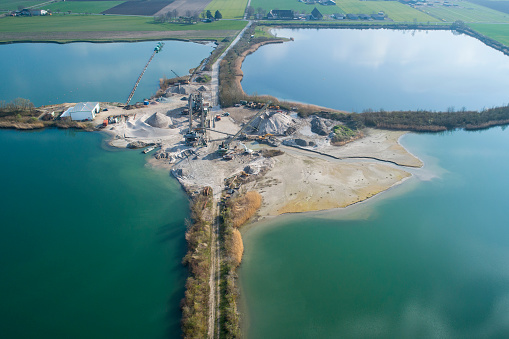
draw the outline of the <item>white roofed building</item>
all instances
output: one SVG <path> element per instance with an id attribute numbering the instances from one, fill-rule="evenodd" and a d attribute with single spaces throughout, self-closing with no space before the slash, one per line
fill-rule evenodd
<path id="1" fill-rule="evenodd" d="M 60 117 L 70 117 L 71 120 L 78 121 L 88 120 L 90 121 L 94 119 L 97 112 L 98 114 L 100 110 L 100 106 L 98 102 L 83 102 L 76 104 L 76 106 L 70 108 L 65 111 Z"/>

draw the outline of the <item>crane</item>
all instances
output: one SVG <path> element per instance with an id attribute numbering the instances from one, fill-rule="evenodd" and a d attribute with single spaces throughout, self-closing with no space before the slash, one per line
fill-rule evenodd
<path id="1" fill-rule="evenodd" d="M 159 42 L 154 49 L 154 51 L 143 69 L 136 82 L 126 102 L 126 107 L 130 102 L 142 78 L 150 63 L 154 57 L 156 53 L 159 53 L 162 49 L 164 45 L 164 43 L 163 42 Z"/>

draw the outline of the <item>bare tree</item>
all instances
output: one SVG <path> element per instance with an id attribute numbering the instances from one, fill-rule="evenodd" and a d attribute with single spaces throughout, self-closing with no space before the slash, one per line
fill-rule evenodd
<path id="1" fill-rule="evenodd" d="M 260 7 L 257 8 L 257 13 L 260 18 L 265 16 L 265 12 L 266 13 L 264 9 Z"/>
<path id="2" fill-rule="evenodd" d="M 246 10 L 247 19 L 248 18 L 249 18 L 254 15 L 255 11 L 255 10 L 252 6 L 248 6 Z"/>

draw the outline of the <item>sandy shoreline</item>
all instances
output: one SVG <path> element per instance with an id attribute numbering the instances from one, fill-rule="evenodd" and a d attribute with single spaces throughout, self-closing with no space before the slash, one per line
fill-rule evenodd
<path id="1" fill-rule="evenodd" d="M 411 175 L 404 167 L 421 167 L 423 163 L 398 143 L 399 139 L 405 132 L 369 130 L 366 137 L 348 144 L 347 148 L 335 146 L 331 149 L 325 148 L 322 152 L 328 151 L 337 156 L 375 157 L 385 161 L 398 162 L 400 166 L 365 160 L 348 159 L 339 161 L 332 161 L 322 156 L 299 150 L 295 152 L 287 152 L 283 155 L 275 158 L 276 162 L 273 169 L 267 173 L 264 179 L 248 185 L 250 189 L 258 190 L 262 195 L 264 203 L 259 213 L 260 218 L 279 215 L 285 213 L 294 213 L 316 211 L 345 207 L 368 199 L 408 179 Z"/>

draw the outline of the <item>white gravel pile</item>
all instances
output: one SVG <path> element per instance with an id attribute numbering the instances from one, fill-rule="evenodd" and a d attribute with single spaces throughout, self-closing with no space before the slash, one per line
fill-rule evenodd
<path id="1" fill-rule="evenodd" d="M 145 122 L 146 115 L 143 115 L 134 121 L 130 120 L 125 123 L 120 123 L 115 125 L 112 129 L 116 134 L 122 136 L 130 138 L 153 139 L 168 137 L 174 135 L 178 135 L 179 133 L 178 129 L 167 129 L 154 127 Z"/>
<path id="2" fill-rule="evenodd" d="M 161 113 L 157 112 L 151 116 L 147 119 L 145 121 L 147 124 L 153 127 L 160 128 L 168 128 L 172 123 L 171 118 Z"/>
<path id="3" fill-rule="evenodd" d="M 288 128 L 294 124 L 292 118 L 287 115 L 280 113 L 271 114 L 265 113 L 255 120 L 253 124 L 254 128 L 258 126 L 258 134 L 263 135 L 268 133 L 276 135 L 284 135 Z"/>

